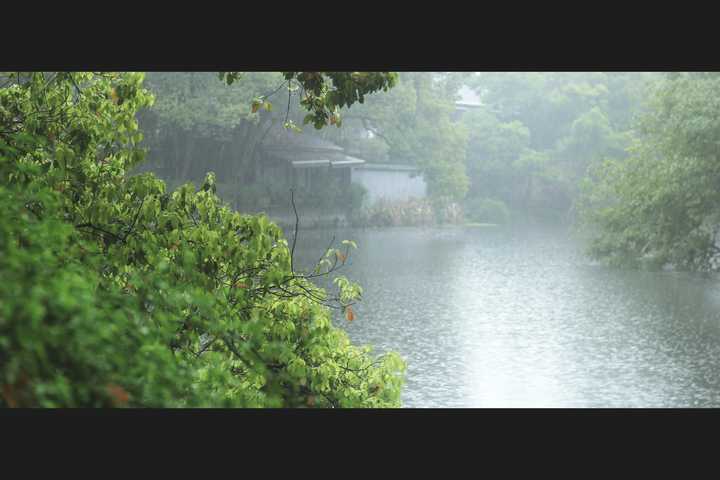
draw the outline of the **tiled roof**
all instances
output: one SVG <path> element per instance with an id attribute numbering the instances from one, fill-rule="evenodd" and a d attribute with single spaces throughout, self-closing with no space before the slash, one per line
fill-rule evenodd
<path id="1" fill-rule="evenodd" d="M 420 169 L 414 166 L 409 165 L 395 164 L 386 164 L 370 163 L 366 163 L 359 168 L 366 170 L 378 170 L 401 171 L 419 171 Z"/>

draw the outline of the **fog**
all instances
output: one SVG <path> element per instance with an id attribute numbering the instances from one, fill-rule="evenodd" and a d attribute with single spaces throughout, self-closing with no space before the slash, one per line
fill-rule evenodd
<path id="1" fill-rule="evenodd" d="M 74 156 L 57 148 L 37 165 L 50 165 L 47 185 L 68 198 L 65 216 L 106 262 L 88 266 L 116 295 L 138 295 L 141 317 L 193 326 L 168 335 L 173 353 L 187 347 L 191 361 L 205 362 L 188 376 L 187 385 L 205 385 L 219 366 L 228 365 L 227 395 L 180 399 L 175 406 L 401 406 L 411 408 L 471 407 L 720 407 L 720 269 L 718 167 L 720 76 L 712 73 L 530 72 L 146 72 L 142 81 L 115 84 L 103 98 L 110 112 L 129 104 L 126 122 L 114 120 L 105 137 L 81 144 L 95 150 Z M 40 132 L 21 108 L 6 108 L 7 126 L 47 137 L 38 145 L 78 144 L 81 130 Z M 73 183 L 51 173 L 82 157 L 89 165 L 76 182 L 97 182 L 70 197 Z M 112 149 L 133 143 L 120 135 L 136 119 L 144 160 L 126 160 Z M 321 326 L 323 315 L 355 345 L 369 345 L 372 357 L 362 358 Z M 127 384 L 114 394 L 123 404 L 154 395 Z M 82 85 L 74 78 L 63 90 L 83 109 Z M 31 88 L 32 80 L 8 77 L 6 104 L 14 88 Z M 8 406 L 21 403 L 16 385 L 3 395 Z M 114 185 L 127 189 L 103 198 L 108 206 L 98 207 L 97 199 Z M 173 311 L 186 291 L 196 299 Z M 136 100 L 141 87 L 154 97 L 152 102 Z M 110 180 L 101 180 L 106 165 L 117 166 Z M 136 405 L 165 405 L 165 400 L 137 400 Z M 21 148 L 8 139 L 0 147 Z M 310 343 L 309 335 L 328 335 Z"/>
<path id="2" fill-rule="evenodd" d="M 147 167 L 171 182 L 200 181 L 208 170 L 217 173 L 220 195 L 239 211 L 265 213 L 292 233 L 294 222 L 290 190 L 299 208 L 301 257 L 315 260 L 333 234 L 355 239 L 360 245 L 346 272 L 365 287 L 366 295 L 357 308 L 359 319 L 351 324 L 338 315 L 335 320 L 356 342 L 398 352 L 409 360 L 405 405 L 412 407 L 607 407 L 718 406 L 720 387 L 716 375 L 720 343 L 715 279 L 696 280 L 667 273 L 631 273 L 609 269 L 586 256 L 583 232 L 578 232 L 578 199 L 593 167 L 606 159 L 625 160 L 653 82 L 661 80 L 661 74 L 608 72 L 421 73 L 401 72 L 398 85 L 341 111 L 342 126 L 318 130 L 309 125 L 296 132 L 283 125 L 289 119 L 300 125 L 306 112 L 298 102 L 300 91 L 278 97 L 273 109 L 223 119 L 276 81 L 277 74 L 254 74 L 240 88 L 248 91 L 226 99 L 210 73 L 150 73 L 146 81 L 158 97 L 155 109 L 143 113 L 142 122 L 150 152 Z M 164 104 L 163 96 L 180 95 L 185 104 Z"/>
<path id="3" fill-rule="evenodd" d="M 630 142 L 634 116 L 639 112 L 647 84 L 659 74 L 610 72 L 472 73 L 401 72 L 398 84 L 387 92 L 370 93 L 363 103 L 338 111 L 343 124 L 316 129 L 312 124 L 302 125 L 308 111 L 300 105 L 301 91 L 276 90 L 283 80 L 279 73 L 251 73 L 229 88 L 217 81 L 215 73 L 150 73 L 144 83 L 157 96 L 153 107 L 140 112 L 140 121 L 149 153 L 143 169 L 153 171 L 173 186 L 190 180 L 199 184 L 209 170 L 216 174 L 219 194 L 234 207 L 245 212 L 263 212 L 280 221 L 289 215 L 291 188 L 307 222 L 363 226 L 413 225 L 469 221 L 479 223 L 538 222 L 568 223 L 574 218 L 573 203 L 591 164 L 605 157 L 623 158 Z M 396 205 L 426 206 L 433 214 L 403 215 L 391 213 Z M 271 100 L 272 108 L 249 109 L 253 97 Z M 302 131 L 286 127 L 289 121 Z"/>

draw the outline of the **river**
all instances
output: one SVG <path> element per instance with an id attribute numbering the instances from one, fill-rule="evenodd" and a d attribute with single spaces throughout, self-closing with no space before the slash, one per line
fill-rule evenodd
<path id="1" fill-rule="evenodd" d="M 343 274 L 363 285 L 364 300 L 355 307 L 357 318 L 350 324 L 338 315 L 334 322 L 347 331 L 354 343 L 372 345 L 378 353 L 390 350 L 398 352 L 408 364 L 403 407 L 720 407 L 720 282 L 717 278 L 673 272 L 622 271 L 595 264 L 582 255 L 582 243 L 561 228 L 517 227 L 479 228 L 453 227 L 449 228 L 397 228 L 377 230 L 300 231 L 296 252 L 300 262 L 318 258 L 333 234 L 339 239 L 354 239 L 360 248 L 353 252 Z"/>

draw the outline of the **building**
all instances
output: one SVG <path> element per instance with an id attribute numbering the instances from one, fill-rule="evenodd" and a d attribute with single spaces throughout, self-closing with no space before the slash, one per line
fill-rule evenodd
<path id="1" fill-rule="evenodd" d="M 364 164 L 364 160 L 344 154 L 344 149 L 332 143 L 310 134 L 298 133 L 282 129 L 265 139 L 258 150 L 258 157 L 255 162 L 255 177 L 266 183 L 270 182 L 298 190 L 308 190 L 327 189 L 330 185 L 341 188 L 350 186 L 352 173 L 351 168 Z"/>
<path id="2" fill-rule="evenodd" d="M 463 85 L 458 92 L 460 99 L 457 101 L 455 103 L 457 109 L 466 110 L 482 107 L 482 102 L 480 98 L 476 92 L 472 89 L 467 86 Z"/>
<path id="3" fill-rule="evenodd" d="M 391 201 L 406 201 L 412 199 L 424 198 L 427 193 L 427 187 L 420 170 L 412 166 L 388 164 L 376 164 L 367 163 L 353 167 L 351 177 L 352 182 L 362 185 L 366 189 L 368 194 L 367 199 L 368 203 L 372 204 L 382 200 Z"/>
<path id="4" fill-rule="evenodd" d="M 264 212 L 275 221 L 285 226 L 294 224 L 294 210 L 291 199 L 295 201 L 296 206 L 304 226 L 320 226 L 335 225 L 344 221 L 352 198 L 351 184 L 353 167 L 365 164 L 364 160 L 346 154 L 343 148 L 310 132 L 295 132 L 276 125 L 264 135 L 246 167 L 240 184 L 228 185 L 229 191 L 225 195 L 238 210 L 248 212 Z"/>
<path id="5" fill-rule="evenodd" d="M 368 191 L 363 203 L 368 206 L 382 200 L 401 202 L 426 196 L 426 184 L 419 169 L 408 165 L 374 164 L 348 154 L 343 148 L 310 132 L 297 133 L 280 127 L 271 129 L 259 144 L 252 157 L 241 185 L 228 185 L 229 190 L 222 195 L 230 200 L 238 210 L 250 212 L 264 212 L 280 224 L 293 226 L 294 220 L 294 210 L 291 203 L 291 191 L 304 226 L 329 226 L 341 224 L 347 221 L 347 214 L 353 208 L 360 208 L 352 184 L 361 185 Z"/>
<path id="6" fill-rule="evenodd" d="M 466 112 L 472 110 L 481 108 L 483 105 L 481 100 L 477 93 L 472 89 L 464 85 L 458 91 L 460 99 L 455 102 L 455 112 L 453 116 L 454 120 L 458 120 Z"/>

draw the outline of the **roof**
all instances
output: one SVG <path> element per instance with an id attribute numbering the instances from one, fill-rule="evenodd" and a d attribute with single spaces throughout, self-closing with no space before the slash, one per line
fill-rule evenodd
<path id="1" fill-rule="evenodd" d="M 366 164 L 366 161 L 358 158 L 347 155 L 344 155 L 344 159 L 339 160 L 337 161 L 333 161 L 332 164 L 334 167 L 337 166 L 343 167 L 350 166 L 358 166 Z"/>
<path id="2" fill-rule="evenodd" d="M 386 164 L 370 163 L 366 163 L 358 168 L 365 170 L 374 170 L 397 171 L 409 171 L 418 172 L 421 170 L 416 167 L 408 165 L 396 164 Z"/>
<path id="3" fill-rule="evenodd" d="M 467 86 L 463 85 L 458 92 L 460 99 L 454 103 L 459 106 L 468 107 L 478 107 L 482 106 L 482 102 L 476 92 L 472 89 Z"/>
<path id="4" fill-rule="evenodd" d="M 282 149 L 272 150 L 265 153 L 278 159 L 286 161 L 296 168 L 329 167 L 340 168 L 355 167 L 365 164 L 364 160 L 346 155 L 342 152 L 330 151 L 309 151 L 305 150 L 295 151 L 290 151 Z"/>
<path id="5" fill-rule="evenodd" d="M 343 148 L 329 141 L 323 139 L 315 135 L 304 132 L 300 133 L 291 131 L 280 126 L 270 131 L 262 143 L 262 149 L 268 155 L 289 162 L 295 168 L 331 167 L 338 168 L 356 167 L 365 164 L 365 160 L 345 154 Z"/>
<path id="6" fill-rule="evenodd" d="M 322 167 L 326 167 L 331 165 L 330 160 L 326 159 L 318 159 L 316 160 L 309 160 L 291 161 L 292 166 L 296 168 L 305 168 Z"/>

